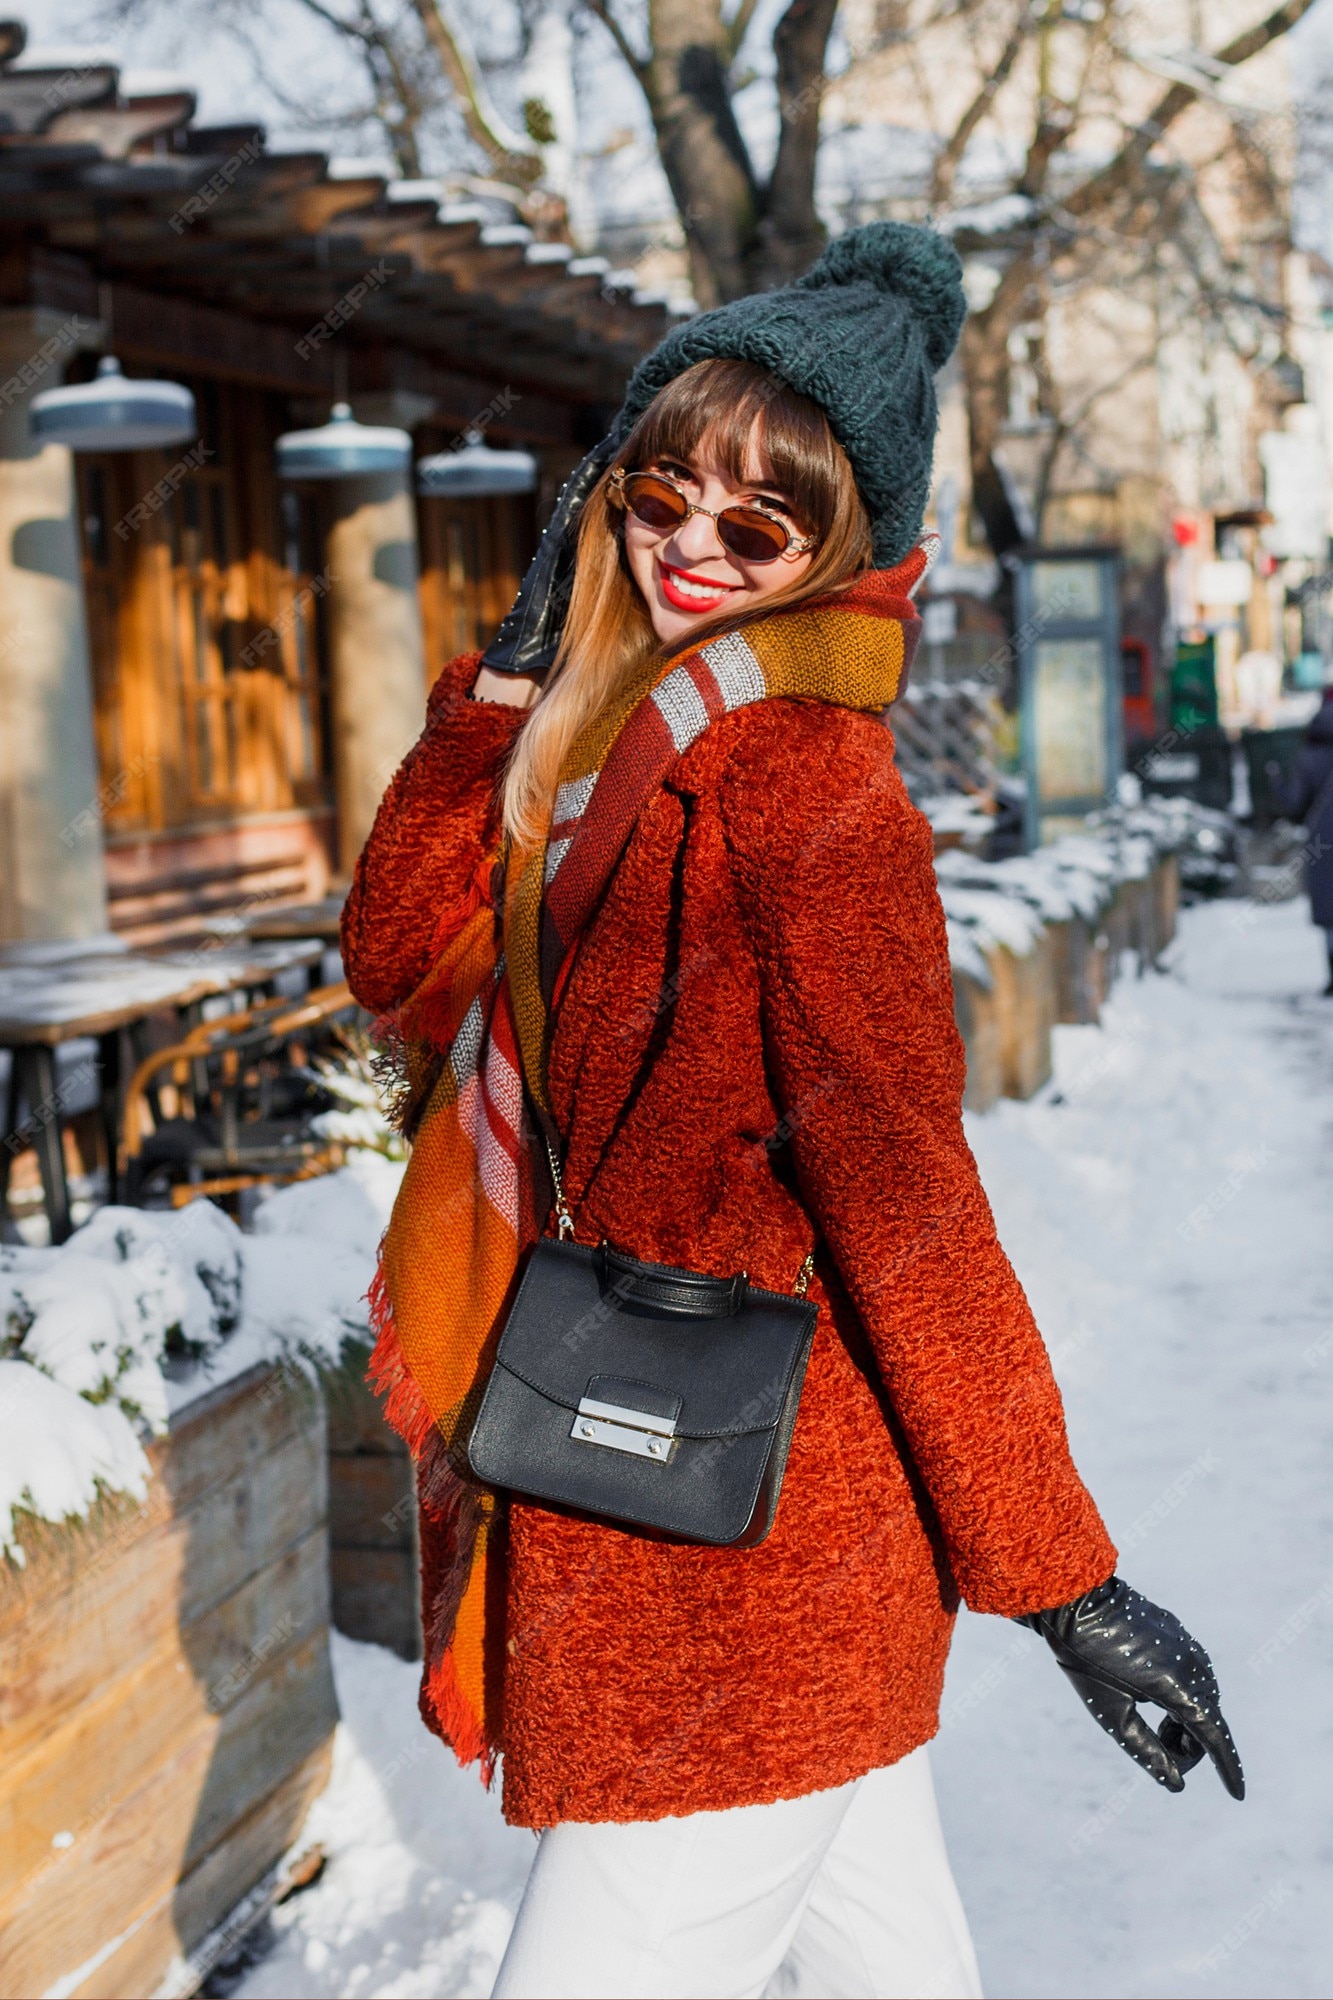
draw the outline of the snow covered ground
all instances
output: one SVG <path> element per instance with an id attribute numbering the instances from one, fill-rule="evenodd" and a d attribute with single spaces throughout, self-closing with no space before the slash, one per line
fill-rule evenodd
<path id="1" fill-rule="evenodd" d="M 950 1667 L 941 1738 L 932 1752 L 947 1833 L 991 1996 L 1326 1996 L 1333 1988 L 1333 1734 L 1327 1665 L 1333 1624 L 1333 1492 L 1327 1470 L 1333 1383 L 1333 1003 L 1316 998 L 1324 978 L 1322 943 L 1299 902 L 1258 907 L 1226 901 L 1187 912 L 1165 976 L 1122 981 L 1099 1028 L 1059 1029 L 1056 1084 L 1037 1102 L 1001 1106 L 969 1127 L 1005 1243 L 1031 1293 L 1065 1390 L 1076 1455 L 1121 1547 L 1121 1573 L 1180 1614 L 1212 1650 L 1250 1784 L 1246 1803 L 1233 1804 L 1208 1769 L 1194 1773 L 1182 1798 L 1161 1793 L 1091 1725 L 1037 1637 L 1000 1621 L 964 1616 Z M 333 1856 L 320 1882 L 275 1913 L 275 1947 L 237 1989 L 242 2000 L 309 1997 L 486 1995 L 534 1845 L 418 1725 L 414 1670 L 377 1649 L 338 1640 L 336 1662 L 343 1708 L 334 1779 L 306 1828 Z"/>

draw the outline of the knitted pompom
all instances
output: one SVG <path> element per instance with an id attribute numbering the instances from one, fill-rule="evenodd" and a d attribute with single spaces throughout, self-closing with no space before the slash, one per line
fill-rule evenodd
<path id="1" fill-rule="evenodd" d="M 966 312 L 961 261 L 951 241 L 930 228 L 882 220 L 852 230 L 833 240 L 812 268 L 797 282 L 798 288 L 817 289 L 867 281 L 906 302 L 919 322 L 929 363 L 935 370 L 945 365 L 957 342 Z"/>

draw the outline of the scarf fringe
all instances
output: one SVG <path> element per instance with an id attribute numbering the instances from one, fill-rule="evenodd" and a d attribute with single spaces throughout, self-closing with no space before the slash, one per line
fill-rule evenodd
<path id="1" fill-rule="evenodd" d="M 499 1754 L 460 1688 L 450 1647 L 454 1619 L 470 1567 L 480 1518 L 479 1496 L 470 1491 L 454 1470 L 443 1438 L 405 1362 L 384 1273 L 382 1251 L 367 1297 L 370 1327 L 377 1337 L 365 1376 L 388 1422 L 403 1439 L 415 1464 L 418 1505 L 452 1541 L 452 1560 L 445 1576 L 438 1580 L 430 1608 L 421 1607 L 424 1666 L 418 1701 L 423 1721 L 452 1751 L 461 1767 L 479 1763 L 481 1783 L 490 1788 Z"/>
<path id="2" fill-rule="evenodd" d="M 481 1783 L 489 1790 L 493 1780 L 498 1753 L 487 1741 L 459 1686 L 451 1653 L 446 1653 L 436 1664 L 425 1671 L 420 1685 L 419 1709 L 424 1725 L 451 1749 L 461 1768 L 478 1763 Z"/>
<path id="3" fill-rule="evenodd" d="M 453 1013 L 453 995 L 449 982 L 433 985 L 429 974 L 408 1006 L 402 1003 L 376 1019 L 372 1031 L 371 1071 L 391 1126 L 409 1141 L 414 1138 L 447 1063 L 450 1046 L 459 1024 Z M 493 910 L 497 856 L 483 854 L 476 863 L 462 894 L 437 917 L 430 948 L 432 965 L 436 965 L 442 952 L 483 908 Z"/>
<path id="4" fill-rule="evenodd" d="M 483 1504 L 479 1493 L 460 1482 L 452 1467 L 442 1438 L 437 1433 L 418 1460 L 418 1497 L 422 1513 L 430 1517 L 436 1547 L 447 1546 L 450 1555 L 441 1572 L 432 1579 L 434 1587 L 430 1602 L 422 1606 L 423 1674 L 419 1699 L 423 1718 L 449 1744 L 462 1767 L 479 1761 L 482 1783 L 489 1788 L 498 1750 L 486 1737 L 484 1722 L 461 1692 L 452 1648 L 455 1620 L 473 1566 L 477 1536 L 483 1520 Z"/>
<path id="5" fill-rule="evenodd" d="M 383 1267 L 382 1249 L 367 1297 L 369 1324 L 376 1337 L 365 1378 L 380 1402 L 386 1421 L 403 1439 L 413 1460 L 420 1464 L 433 1436 L 438 1436 L 437 1425 L 404 1358 Z"/>

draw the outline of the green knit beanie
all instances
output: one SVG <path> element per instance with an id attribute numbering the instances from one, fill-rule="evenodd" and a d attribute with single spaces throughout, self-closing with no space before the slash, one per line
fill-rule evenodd
<path id="1" fill-rule="evenodd" d="M 902 560 L 920 536 L 928 499 L 938 410 L 933 376 L 954 351 L 966 311 L 960 260 L 951 242 L 928 227 L 877 221 L 841 235 L 794 286 L 754 294 L 694 317 L 674 329 L 634 371 L 618 421 L 617 434 L 622 437 L 666 384 L 697 362 L 714 358 L 743 358 L 764 367 L 820 406 L 850 461 L 871 524 L 875 565 L 886 568 Z"/>

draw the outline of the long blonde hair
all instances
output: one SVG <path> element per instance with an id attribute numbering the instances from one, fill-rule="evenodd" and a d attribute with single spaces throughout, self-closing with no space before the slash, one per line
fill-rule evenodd
<path id="1" fill-rule="evenodd" d="M 737 358 L 698 362 L 661 390 L 628 437 L 615 463 L 634 470 L 669 458 L 690 461 L 705 441 L 722 470 L 739 485 L 746 479 L 752 448 L 766 461 L 766 477 L 788 494 L 803 531 L 820 537 L 812 563 L 793 585 L 764 596 L 747 615 L 753 617 L 821 595 L 848 583 L 870 564 L 870 527 L 850 465 L 819 407 L 760 366 Z M 624 558 L 623 514 L 612 498 L 609 467 L 585 502 L 579 525 L 572 595 L 558 651 L 541 695 L 518 732 L 501 788 L 503 827 L 518 846 L 536 843 L 549 828 L 557 785 L 571 747 L 582 728 L 659 648 L 649 612 Z M 746 616 L 720 614 L 689 633 L 690 647 L 746 623 Z"/>

